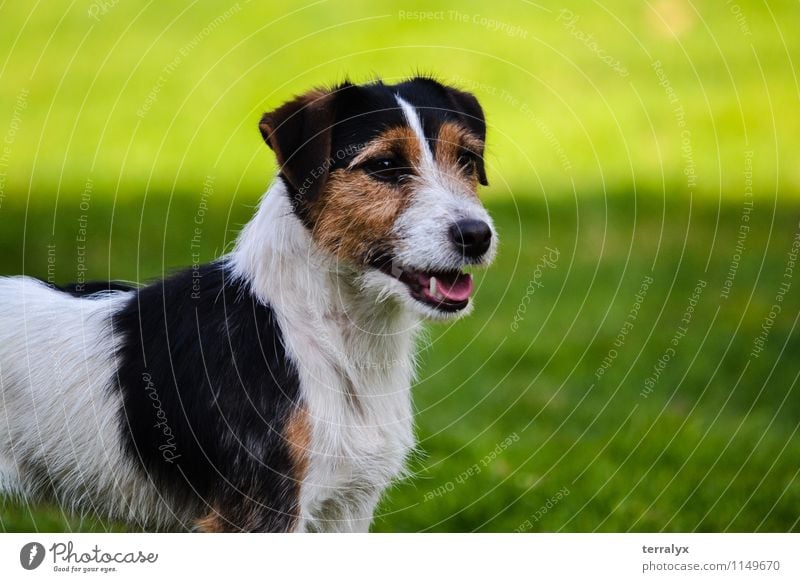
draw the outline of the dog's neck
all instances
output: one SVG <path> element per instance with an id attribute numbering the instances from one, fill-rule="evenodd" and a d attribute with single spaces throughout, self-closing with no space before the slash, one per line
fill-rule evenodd
<path id="1" fill-rule="evenodd" d="M 412 358 L 414 336 L 420 326 L 419 317 L 397 301 L 380 297 L 364 291 L 359 281 L 361 274 L 356 270 L 341 263 L 317 246 L 308 230 L 293 212 L 286 187 L 281 179 L 276 179 L 259 204 L 256 214 L 243 230 L 229 259 L 235 275 L 247 282 L 256 297 L 274 307 L 285 324 L 294 328 L 299 326 L 320 334 L 317 339 L 332 351 L 345 350 L 344 359 L 360 358 L 368 361 L 352 363 L 357 366 L 392 367 L 398 363 L 381 360 L 402 357 Z M 325 338 L 325 331 L 330 330 L 332 322 L 344 337 Z"/>

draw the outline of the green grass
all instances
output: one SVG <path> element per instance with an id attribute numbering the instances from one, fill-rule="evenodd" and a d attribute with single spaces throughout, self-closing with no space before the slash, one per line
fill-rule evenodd
<path id="1" fill-rule="evenodd" d="M 250 192 L 261 187 L 273 160 L 261 142 L 256 125 L 261 113 L 314 85 L 334 83 L 348 75 L 359 81 L 378 75 L 392 81 L 421 69 L 475 92 L 485 106 L 489 124 L 489 167 L 496 192 L 556 196 L 589 189 L 627 190 L 634 184 L 658 191 L 665 182 L 677 191 L 735 198 L 740 188 L 745 151 L 752 150 L 758 194 L 794 195 L 800 189 L 798 96 L 800 89 L 791 56 L 800 54 L 800 39 L 790 24 L 796 20 L 796 3 L 738 1 L 745 27 L 741 27 L 730 5 L 693 7 L 689 2 L 526 3 L 519 0 L 501 0 L 486 4 L 417 1 L 360 3 L 333 1 L 282 3 L 120 2 L 93 18 L 87 13 L 92 3 L 45 3 L 4 2 L 0 8 L 0 136 L 12 122 L 17 98 L 24 97 L 6 171 L 7 193 L 78 192 L 90 176 L 102 190 L 128 196 L 152 187 L 159 192 L 188 187 L 210 173 L 221 190 Z M 683 175 L 688 165 L 681 148 L 685 130 L 698 183 L 691 187 Z M 652 64 L 658 60 L 676 99 L 672 103 Z M 627 76 L 615 71 L 602 58 L 619 60 Z M 683 107 L 685 127 L 680 127 L 674 109 Z M 434 11 L 425 21 L 414 18 L 413 12 Z M 481 18 L 490 17 L 503 28 L 496 30 Z"/>
<path id="2" fill-rule="evenodd" d="M 800 204 L 755 205 L 745 249 L 728 299 L 719 297 L 737 240 L 741 209 L 739 205 L 622 194 L 545 203 L 543 199 L 497 200 L 488 202 L 504 242 L 496 264 L 479 278 L 476 313 L 464 321 L 433 327 L 422 351 L 420 379 L 414 389 L 420 450 L 411 464 L 413 476 L 394 487 L 381 507 L 374 528 L 379 531 L 509 531 L 530 520 L 530 531 L 797 530 L 800 502 L 798 419 L 800 412 L 797 384 L 800 298 L 795 280 L 758 359 L 749 355 L 783 278 L 788 252 L 799 227 Z M 81 214 L 88 215 L 88 276 L 145 281 L 191 261 L 189 245 L 200 195 L 182 194 L 116 202 L 97 196 L 85 213 L 74 196 L 57 203 L 11 201 L 0 211 L 0 272 L 48 277 L 48 245 L 55 245 L 55 281 L 75 280 L 77 234 Z M 203 227 L 203 255 L 207 260 L 229 246 L 238 226 L 248 219 L 256 197 L 233 201 L 215 193 Z M 2 526 L 7 531 L 101 530 L 108 525 L 92 520 L 65 519 L 54 507 L 23 507 L 7 502 L 0 513 Z M 676 331 L 698 279 L 707 282 L 688 329 L 648 398 L 641 397 L 645 381 Z M 594 377 L 634 303 L 634 297 L 646 275 L 653 279 L 638 315 L 617 357 L 599 381 Z M 531 517 L 560 490 L 569 492 L 537 521 Z M 559 251 L 557 260 L 534 275 L 546 247 Z M 517 311 L 534 277 L 538 283 L 523 314 Z"/>
<path id="3" fill-rule="evenodd" d="M 78 279 L 78 232 L 81 213 L 88 215 L 85 263 L 90 277 L 145 281 L 191 262 L 190 239 L 204 181 L 213 179 L 215 193 L 203 227 L 202 257 L 209 260 L 227 250 L 276 166 L 255 128 L 260 114 L 313 85 L 380 75 L 391 82 L 419 70 L 474 91 L 487 110 L 490 187 L 485 194 L 504 241 L 496 266 L 479 278 L 478 309 L 465 321 L 433 328 L 423 349 L 415 397 L 421 449 L 411 464 L 413 476 L 391 489 L 373 526 L 380 531 L 797 530 L 800 513 L 798 403 L 800 282 L 795 277 L 758 358 L 750 355 L 782 282 L 800 211 L 800 88 L 792 58 L 800 49 L 800 36 L 794 33 L 796 2 L 738 2 L 709 6 L 686 2 L 532 3 L 508 0 L 473 5 L 455 2 L 349 3 L 334 0 L 302 3 L 107 2 L 108 11 L 57 0 L 46 3 L 3 2 L 0 11 L 0 274 L 25 273 L 62 282 Z M 103 530 L 108 524 L 67 515 L 50 506 L 22 507 L 9 500 L 0 506 L 0 526 L 7 531 Z M 685 335 L 647 398 L 640 393 L 675 335 L 697 281 L 707 281 Z M 736 248 L 746 188 L 752 187 L 753 217 L 728 298 L 720 297 Z M 654 280 L 622 347 L 614 346 L 645 276 Z M 559 250 L 555 265 L 536 268 L 547 247 Z M 613 347 L 618 353 L 599 380 L 595 374 Z M 433 10 L 424 21 L 409 12 Z M 619 61 L 617 72 L 602 57 Z"/>

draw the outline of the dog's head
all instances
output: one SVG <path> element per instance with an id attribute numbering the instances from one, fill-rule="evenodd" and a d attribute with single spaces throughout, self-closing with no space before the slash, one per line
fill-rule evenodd
<path id="1" fill-rule="evenodd" d="M 463 272 L 464 267 L 488 265 L 496 249 L 496 236 L 489 216 L 477 197 L 477 187 L 487 184 L 483 155 L 486 129 L 483 111 L 474 96 L 426 78 L 415 78 L 395 85 L 346 83 L 329 90 L 314 90 L 263 116 L 259 127 L 265 140 L 275 153 L 296 214 L 309 230 L 315 243 L 358 274 L 362 286 L 385 296 L 392 296 L 426 316 L 440 319 L 466 313 L 474 286 L 470 275 Z"/>

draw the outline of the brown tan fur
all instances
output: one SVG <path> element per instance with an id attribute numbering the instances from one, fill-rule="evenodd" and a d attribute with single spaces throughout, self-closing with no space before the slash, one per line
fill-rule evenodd
<path id="1" fill-rule="evenodd" d="M 305 407 L 299 407 L 292 415 L 285 429 L 284 436 L 289 447 L 289 452 L 291 459 L 295 466 L 293 478 L 299 483 L 304 479 L 307 473 L 308 461 L 308 453 L 311 441 L 311 424 L 308 412 Z"/>
<path id="2" fill-rule="evenodd" d="M 478 178 L 475 172 L 467 175 L 457 162 L 462 150 L 466 149 L 481 156 L 484 148 L 484 143 L 472 133 L 460 124 L 452 122 L 444 122 L 440 128 L 435 145 L 435 156 L 437 165 L 451 177 L 468 180 L 468 191 L 477 194 Z"/>
<path id="3" fill-rule="evenodd" d="M 232 531 L 231 524 L 227 523 L 225 519 L 215 510 L 207 516 L 196 521 L 195 526 L 198 531 L 204 533 L 223 533 Z"/>
<path id="4" fill-rule="evenodd" d="M 298 491 L 301 483 L 307 476 L 309 460 L 309 449 L 311 445 L 311 422 L 308 411 L 305 407 L 301 405 L 291 416 L 286 426 L 284 433 L 289 449 L 290 457 L 294 465 L 293 477 Z M 295 528 L 299 517 L 300 509 L 298 504 L 294 517 Z"/>
<path id="5" fill-rule="evenodd" d="M 313 234 L 319 245 L 343 259 L 360 264 L 370 259 L 370 252 L 391 241 L 393 226 L 398 216 L 410 203 L 415 185 L 414 180 L 395 186 L 379 182 L 357 169 L 359 164 L 369 159 L 392 153 L 404 160 L 418 173 L 422 158 L 419 141 L 410 127 L 395 127 L 386 131 L 364 147 L 348 168 L 335 170 L 329 174 L 328 182 L 319 200 L 314 203 L 311 213 L 314 229 Z M 465 175 L 458 163 L 458 157 L 465 148 L 480 154 L 483 150 L 483 143 L 464 127 L 454 122 L 446 122 L 441 127 L 436 144 L 436 164 L 452 179 L 466 181 L 468 192 L 477 192 L 477 175 Z"/>
<path id="6" fill-rule="evenodd" d="M 348 169 L 341 169 L 331 172 L 322 195 L 311 210 L 314 223 L 314 236 L 319 244 L 342 259 L 360 263 L 369 259 L 369 252 L 382 242 L 390 240 L 392 228 L 398 216 L 407 206 L 413 187 L 413 182 L 394 186 L 376 181 L 365 173 L 355 169 L 363 161 L 383 155 L 393 153 L 414 167 L 419 165 L 421 157 L 418 140 L 409 127 L 397 127 L 389 129 L 363 148 Z"/>

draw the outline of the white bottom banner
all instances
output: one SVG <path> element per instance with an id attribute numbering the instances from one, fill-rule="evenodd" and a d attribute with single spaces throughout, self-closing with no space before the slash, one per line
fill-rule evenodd
<path id="1" fill-rule="evenodd" d="M 172 534 L 4 534 L 0 536 L 0 572 L 2 580 L 44 580 L 48 579 L 141 580 L 151 577 L 161 580 L 173 575 L 182 580 L 232 580 L 256 578 L 260 580 L 474 580 L 610 580 L 719 580 L 800 581 L 800 537 L 795 534 L 374 534 L 370 535 Z"/>

